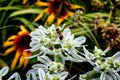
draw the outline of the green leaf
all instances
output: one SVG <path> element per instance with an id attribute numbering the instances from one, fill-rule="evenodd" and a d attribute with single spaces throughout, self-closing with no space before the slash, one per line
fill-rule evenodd
<path id="1" fill-rule="evenodd" d="M 85 17 L 94 18 L 95 16 L 96 14 L 96 16 L 99 15 L 102 17 L 108 17 L 109 15 L 109 13 L 103 13 L 97 12 L 99 13 L 92 13 L 84 14 Z"/>
<path id="2" fill-rule="evenodd" d="M 26 14 L 30 13 L 29 14 L 31 13 L 32 14 L 38 14 L 43 10 L 39 9 L 26 9 L 24 10 L 16 11 L 9 15 L 11 16 L 8 17 L 12 17 L 20 15 Z"/>
<path id="3" fill-rule="evenodd" d="M 65 62 L 65 61 L 62 54 L 59 54 L 55 55 L 55 61 L 63 64 L 64 66 Z"/>
<path id="4" fill-rule="evenodd" d="M 10 6 L 6 7 L 0 7 L 0 10 L 21 10 L 22 8 L 18 6 Z"/>
<path id="5" fill-rule="evenodd" d="M 18 20 L 25 24 L 27 27 L 28 25 L 28 27 L 31 31 L 34 30 L 34 27 L 31 23 L 31 22 L 24 18 L 18 17 L 17 17 L 12 20 Z"/>
<path id="6" fill-rule="evenodd" d="M 0 59 L 0 67 L 8 66 L 7 65 L 7 63 L 2 59 Z M 4 54 L 2 53 L 0 53 L 0 54 Z"/>

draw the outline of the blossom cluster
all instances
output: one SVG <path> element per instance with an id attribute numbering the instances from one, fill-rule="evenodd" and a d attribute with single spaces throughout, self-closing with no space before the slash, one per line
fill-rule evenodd
<path id="1" fill-rule="evenodd" d="M 84 46 L 83 48 L 84 52 L 86 56 L 86 58 L 91 65 L 93 66 L 93 70 L 81 75 L 80 76 L 80 80 L 88 80 L 88 75 L 93 74 L 94 74 L 94 75 L 98 73 L 100 75 L 96 78 L 97 77 L 89 77 L 89 80 L 94 80 L 92 79 L 97 80 L 119 80 L 120 78 L 119 74 L 118 73 L 120 70 L 120 58 L 119 60 L 120 56 L 120 52 L 115 53 L 114 55 L 110 57 L 106 57 L 106 54 L 102 50 L 97 48 L 96 46 L 95 49 L 93 52 L 94 53 L 89 52 Z"/>
<path id="2" fill-rule="evenodd" d="M 51 55 L 55 55 L 59 54 L 63 56 L 65 60 L 69 60 L 73 61 L 82 62 L 86 60 L 81 56 L 78 55 L 79 52 L 82 56 L 83 54 L 76 49 L 76 47 L 82 47 L 82 44 L 85 43 L 86 39 L 84 36 L 82 36 L 75 38 L 73 34 L 71 34 L 71 32 L 69 28 L 64 29 L 64 31 L 61 27 L 57 27 L 54 25 L 49 26 L 51 27 L 45 28 L 43 26 L 39 26 L 39 28 L 38 28 L 34 31 L 30 33 L 31 39 L 30 47 L 31 47 L 30 51 L 33 52 L 38 50 L 40 51 L 39 54 L 38 54 L 35 56 L 41 55 L 45 55 L 47 54 Z M 33 56 L 31 57 L 34 57 L 35 55 Z"/>
<path id="3" fill-rule="evenodd" d="M 31 48 L 27 50 L 33 53 L 36 53 L 32 56 L 28 57 L 26 57 L 26 59 L 29 58 L 29 59 L 33 58 L 37 58 L 37 60 L 39 63 L 34 64 L 30 70 L 26 73 L 26 80 L 65 80 L 67 77 L 69 73 L 66 69 L 65 62 L 68 60 L 74 62 L 86 62 L 93 66 L 93 70 L 87 72 L 83 74 L 80 74 L 79 80 L 120 80 L 120 77 L 118 73 L 120 70 L 120 52 L 115 53 L 113 56 L 106 56 L 106 52 L 100 49 L 98 49 L 95 45 L 95 47 L 93 52 L 88 51 L 85 46 L 87 45 L 82 45 L 85 43 L 86 39 L 84 36 L 75 37 L 71 32 L 69 28 L 56 27 L 55 25 L 51 25 L 51 26 L 46 28 L 42 26 L 40 26 L 36 29 L 30 33 L 31 40 L 30 45 Z M 9 68 L 5 67 L 0 72 L 0 78 L 2 79 L 3 76 L 8 73 Z M 13 80 L 11 79 L 15 78 L 15 80 L 21 80 L 21 78 L 20 76 L 17 72 L 13 74 L 8 80 Z M 83 52 L 79 52 L 78 48 L 83 50 Z M 68 80 L 74 79 L 74 76 Z M 4 72 L 5 68 L 7 71 Z M 51 56 L 52 58 L 49 57 Z"/>

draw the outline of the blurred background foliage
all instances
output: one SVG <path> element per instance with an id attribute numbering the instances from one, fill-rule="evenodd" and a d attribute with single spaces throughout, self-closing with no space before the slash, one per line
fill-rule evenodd
<path id="1" fill-rule="evenodd" d="M 103 35 L 102 31 L 105 27 L 102 26 L 108 25 L 107 26 L 113 23 L 119 28 L 120 26 L 120 0 L 66 0 L 67 2 L 78 5 L 82 6 L 86 9 L 84 11 L 79 9 L 73 10 L 75 14 L 74 16 L 71 16 L 64 20 L 61 24 L 62 25 L 66 24 L 65 25 L 65 27 L 70 27 L 71 30 L 74 35 L 77 36 L 83 35 L 87 37 L 87 40 L 85 44 L 88 45 L 87 47 L 91 52 L 95 45 L 96 46 L 99 48 L 103 49 L 104 50 L 109 48 L 107 47 L 111 47 L 108 51 L 108 56 L 113 55 L 113 53 L 118 51 L 120 48 L 115 48 L 116 46 L 112 45 L 112 47 L 108 45 L 110 43 L 105 41 L 107 40 L 102 38 L 102 33 Z M 35 22 L 33 21 L 37 15 L 43 11 L 45 7 L 39 7 L 35 5 L 35 2 L 38 0 L 27 0 L 27 2 L 23 4 L 23 1 L 25 0 L 0 0 L 0 54 L 3 54 L 7 48 L 3 47 L 3 44 L 9 36 L 16 34 L 20 29 L 19 30 L 19 25 L 24 25 L 26 29 L 27 29 L 30 31 L 34 30 L 38 25 L 44 25 L 46 18 L 47 20 L 48 14 L 44 14 L 42 18 L 39 21 Z M 70 77 L 73 76 L 77 74 L 84 73 L 90 70 L 92 66 L 90 64 L 86 63 L 72 63 L 68 61 L 66 64 L 66 65 L 68 69 L 71 74 L 69 75 Z M 10 65 L 13 58 L 15 52 L 12 53 L 12 54 L 5 56 L 0 56 L 0 67 L 2 67 L 6 65 Z M 26 71 L 30 69 L 31 68 L 30 66 L 36 62 L 36 59 L 32 59 L 29 63 L 27 67 L 27 68 L 22 71 L 20 70 L 22 69 L 16 69 L 13 71 L 9 72 L 9 75 L 16 71 L 18 71 L 23 77 L 24 79 Z M 46 2 L 50 1 L 48 0 L 42 0 L 40 1 Z M 120 46 L 120 44 L 119 42 L 117 46 Z M 90 66 L 89 68 L 85 66 Z M 76 67 L 76 65 L 78 66 L 80 67 Z"/>

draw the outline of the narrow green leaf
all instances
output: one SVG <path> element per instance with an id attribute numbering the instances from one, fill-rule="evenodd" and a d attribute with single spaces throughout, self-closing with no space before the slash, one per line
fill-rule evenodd
<path id="1" fill-rule="evenodd" d="M 16 11 L 12 13 L 9 17 L 12 17 L 25 14 L 31 13 L 34 14 L 38 14 L 43 10 L 39 9 L 26 9 L 24 10 Z"/>
<path id="2" fill-rule="evenodd" d="M 94 44 L 95 42 L 95 44 L 99 49 L 100 47 L 100 46 L 97 40 L 92 32 L 86 23 L 84 24 L 84 28 L 87 32 L 88 30 L 88 33 L 86 35 L 91 39 Z"/>
<path id="3" fill-rule="evenodd" d="M 18 20 L 25 24 L 27 27 L 28 25 L 28 27 L 31 31 L 34 30 L 34 27 L 31 23 L 31 22 L 24 18 L 18 17 L 17 17 L 12 20 Z"/>
<path id="4" fill-rule="evenodd" d="M 0 19 L 0 27 L 3 23 L 3 27 L 2 25 L 3 28 L 6 24 L 8 20 L 8 16 L 6 19 L 6 15 L 8 10 L 4 11 Z M 6 28 L 2 29 L 1 33 L 2 31 L 2 36 L 1 34 L 2 38 L 2 44 L 4 42 L 6 38 L 6 35 L 7 31 Z M 10 0 L 12 1 L 6 6 L 9 7 L 14 3 L 14 0 Z M 4 21 L 4 19 L 5 19 L 5 20 Z"/>
<path id="5" fill-rule="evenodd" d="M 2 59 L 0 59 L 0 67 L 8 66 L 7 65 L 7 63 Z M 0 53 L 0 54 L 4 54 L 2 53 Z"/>
<path id="6" fill-rule="evenodd" d="M 98 12 L 100 13 L 92 13 L 84 14 L 85 17 L 94 18 L 95 16 L 96 15 L 100 15 L 102 17 L 108 17 L 109 15 L 109 13 L 102 13 Z"/>
<path id="7" fill-rule="evenodd" d="M 22 8 L 18 6 L 10 6 L 6 7 L 0 7 L 0 10 L 21 10 Z"/>

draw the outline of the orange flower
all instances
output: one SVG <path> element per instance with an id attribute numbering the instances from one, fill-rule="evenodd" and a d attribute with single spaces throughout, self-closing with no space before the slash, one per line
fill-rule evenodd
<path id="1" fill-rule="evenodd" d="M 56 18 L 57 24 L 58 25 L 60 25 L 62 21 L 66 19 L 70 16 L 74 15 L 73 11 L 72 13 L 71 10 L 76 9 L 84 9 L 84 7 L 76 5 L 71 4 L 69 3 L 65 0 L 51 0 L 48 2 L 42 2 L 39 0 L 37 0 L 36 5 L 42 7 L 40 6 L 44 6 L 48 7 L 44 9 L 34 20 L 34 22 L 38 21 L 43 15 L 45 12 L 49 14 L 49 15 L 45 23 L 45 24 L 49 24 L 55 20 Z"/>
<path id="2" fill-rule="evenodd" d="M 27 51 L 25 50 L 31 48 L 29 46 L 30 40 L 31 42 L 31 37 L 29 36 L 29 32 L 24 28 L 25 27 L 21 25 L 20 27 L 21 31 L 18 32 L 18 35 L 14 35 L 10 36 L 7 40 L 3 45 L 4 47 L 13 46 L 11 47 L 5 51 L 5 54 L 3 54 L 4 56 L 9 54 L 14 51 L 17 50 L 14 58 L 11 65 L 11 70 L 13 70 L 17 64 L 18 60 L 19 61 L 18 68 L 21 68 L 19 67 L 24 66 L 24 69 L 26 67 L 29 61 L 29 59 L 25 59 L 25 57 L 31 56 L 32 53 L 29 51 Z"/>

